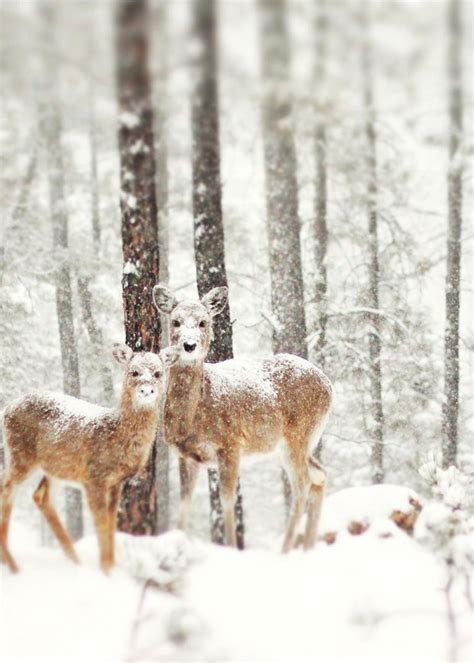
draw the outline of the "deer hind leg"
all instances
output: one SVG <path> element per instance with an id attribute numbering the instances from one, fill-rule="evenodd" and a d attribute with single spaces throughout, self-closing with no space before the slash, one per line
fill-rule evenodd
<path id="1" fill-rule="evenodd" d="M 220 494 L 222 504 L 224 521 L 225 536 L 226 544 L 232 547 L 237 547 L 237 541 L 235 515 L 235 506 L 237 485 L 238 481 L 239 465 L 238 457 L 229 456 L 228 454 L 223 453 L 218 455 Z"/>
<path id="2" fill-rule="evenodd" d="M 284 467 L 288 475 L 291 487 L 291 501 L 290 512 L 282 550 L 283 554 L 295 548 L 298 530 L 298 526 L 305 512 L 308 498 L 308 494 L 310 486 L 310 480 L 307 463 L 301 453 L 300 445 L 288 443 L 286 458 L 284 460 Z"/>
<path id="3" fill-rule="evenodd" d="M 178 523 L 178 527 L 181 529 L 186 530 L 188 526 L 191 503 L 198 474 L 199 468 L 199 464 L 193 460 L 179 456 L 179 463 L 180 487 L 180 502 Z"/>
<path id="4" fill-rule="evenodd" d="M 5 481 L 2 488 L 0 494 L 1 499 L 0 516 L 0 559 L 6 563 L 12 572 L 18 572 L 19 568 L 9 549 L 8 544 L 9 525 L 13 506 L 15 490 L 17 485 L 10 476 Z"/>
<path id="5" fill-rule="evenodd" d="M 305 530 L 303 545 L 305 550 L 313 548 L 316 543 L 318 526 L 324 494 L 326 482 L 326 472 L 320 463 L 310 456 L 308 460 L 311 483 L 310 491 L 308 501 L 306 529 Z"/>
<path id="6" fill-rule="evenodd" d="M 33 496 L 34 501 L 46 519 L 51 529 L 57 538 L 66 556 L 74 562 L 79 563 L 79 558 L 75 550 L 71 537 L 63 525 L 55 508 L 51 500 L 51 479 L 45 475 L 40 482 Z"/>

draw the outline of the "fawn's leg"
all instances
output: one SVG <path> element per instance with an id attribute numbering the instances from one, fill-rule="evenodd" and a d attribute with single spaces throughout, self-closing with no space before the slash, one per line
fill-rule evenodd
<path id="1" fill-rule="evenodd" d="M 38 507 L 45 517 L 50 527 L 57 538 L 66 555 L 75 563 L 79 563 L 79 559 L 74 547 L 71 537 L 61 522 L 57 512 L 51 501 L 51 481 L 49 477 L 44 476 L 34 493 L 33 498 Z"/>
<path id="2" fill-rule="evenodd" d="M 326 473 L 324 469 L 314 458 L 310 457 L 309 460 L 311 485 L 308 500 L 307 518 L 306 527 L 304 538 L 304 549 L 308 550 L 314 547 L 317 537 L 317 532 L 326 482 Z"/>
<path id="3" fill-rule="evenodd" d="M 12 572 L 18 572 L 19 568 L 8 547 L 8 542 L 9 526 L 14 499 L 15 490 L 17 485 L 10 476 L 5 481 L 1 490 L 0 525 L 0 559 L 7 564 Z"/>
<path id="4" fill-rule="evenodd" d="M 122 488 L 122 483 L 110 487 L 108 505 L 108 540 L 107 544 L 108 556 L 108 563 L 111 569 L 115 564 L 115 536 L 117 519 L 117 515 Z"/>
<path id="5" fill-rule="evenodd" d="M 236 527 L 235 518 L 235 504 L 239 470 L 239 456 L 226 453 L 218 453 L 218 460 L 220 493 L 223 510 L 226 543 L 230 546 L 237 547 Z"/>
<path id="6" fill-rule="evenodd" d="M 109 506 L 110 502 L 109 495 L 110 490 L 104 486 L 94 486 L 86 486 L 88 499 L 91 511 L 93 515 L 94 521 L 99 543 L 100 555 L 100 564 L 103 571 L 108 573 L 112 565 L 109 547 L 110 539 L 109 533 L 110 529 Z"/>
<path id="7" fill-rule="evenodd" d="M 199 470 L 199 465 L 196 461 L 179 456 L 179 463 L 180 487 L 180 497 L 181 497 L 179 510 L 178 527 L 181 529 L 186 530 L 188 526 L 189 516 L 192 498 Z"/>

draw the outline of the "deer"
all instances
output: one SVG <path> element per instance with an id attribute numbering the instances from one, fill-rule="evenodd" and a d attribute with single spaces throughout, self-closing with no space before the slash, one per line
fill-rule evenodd
<path id="1" fill-rule="evenodd" d="M 180 357 L 176 348 L 165 348 L 159 355 L 149 352 L 134 352 L 125 344 L 113 344 L 113 358 L 125 367 L 121 397 L 117 407 L 106 408 L 63 394 L 45 391 L 30 393 L 6 406 L 3 418 L 5 447 L 9 458 L 8 468 L 1 492 L 0 525 L 0 553 L 12 572 L 20 570 L 9 549 L 8 540 L 9 525 L 16 490 L 38 467 L 45 473 L 32 496 L 68 558 L 78 564 L 79 559 L 70 536 L 61 521 L 51 499 L 52 482 L 57 479 L 78 484 L 84 488 L 93 517 L 99 543 L 101 568 L 107 574 L 115 563 L 115 534 L 118 509 L 123 483 L 135 475 L 145 466 L 155 439 L 161 413 L 161 402 L 165 392 L 168 368 Z"/>
<path id="2" fill-rule="evenodd" d="M 268 454 L 276 451 L 291 483 L 292 500 L 282 551 L 287 553 L 295 547 L 299 523 L 306 512 L 307 517 L 303 539 L 304 549 L 311 549 L 316 543 L 317 529 L 326 483 L 326 471 L 313 455 L 327 422 L 333 397 L 333 388 L 325 374 L 312 363 L 295 355 L 279 354 L 267 359 L 231 359 L 213 364 L 204 362 L 213 338 L 213 320 L 225 307 L 228 297 L 227 287 L 215 287 L 199 300 L 178 299 L 166 284 L 158 283 L 153 290 L 153 301 L 159 313 L 170 316 L 170 343 L 179 349 L 178 361 L 171 367 L 164 410 L 164 435 L 166 443 L 178 450 L 181 491 L 179 526 L 186 530 L 194 487 L 200 466 L 217 466 L 223 510 L 225 538 L 228 545 L 237 546 L 234 509 L 241 458 L 255 454 Z"/>

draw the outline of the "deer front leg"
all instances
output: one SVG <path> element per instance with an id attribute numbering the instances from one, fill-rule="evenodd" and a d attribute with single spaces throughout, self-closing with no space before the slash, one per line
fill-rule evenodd
<path id="1" fill-rule="evenodd" d="M 122 484 L 120 483 L 111 487 L 109 492 L 108 507 L 108 533 L 107 535 L 108 539 L 107 543 L 110 568 L 112 568 L 115 564 L 115 536 L 117 519 L 117 515 L 122 488 Z"/>
<path id="2" fill-rule="evenodd" d="M 107 574 L 112 567 L 113 561 L 110 546 L 111 538 L 109 533 L 110 527 L 109 506 L 111 502 L 110 497 L 110 488 L 103 486 L 87 486 L 86 489 L 90 508 L 93 515 L 96 530 L 98 538 L 100 553 L 100 563 L 102 570 Z"/>
<path id="3" fill-rule="evenodd" d="M 180 529 L 186 530 L 188 526 L 189 516 L 192 498 L 199 470 L 199 464 L 193 460 L 180 456 L 179 461 L 180 489 L 180 495 L 181 499 L 180 503 L 178 525 Z"/>
<path id="4" fill-rule="evenodd" d="M 5 562 L 9 567 L 11 571 L 15 573 L 20 570 L 8 547 L 8 540 L 9 526 L 13 504 L 16 486 L 11 477 L 8 477 L 0 491 L 0 550 L 0 560 Z"/>
<path id="5" fill-rule="evenodd" d="M 227 449 L 217 453 L 219 474 L 220 493 L 223 511 L 225 535 L 227 545 L 237 547 L 236 527 L 235 518 L 235 504 L 239 470 L 239 457 L 234 453 L 229 453 Z"/>

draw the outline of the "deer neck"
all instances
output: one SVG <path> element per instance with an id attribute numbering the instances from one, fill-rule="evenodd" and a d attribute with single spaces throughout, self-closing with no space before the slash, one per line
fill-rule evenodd
<path id="1" fill-rule="evenodd" d="M 160 414 L 160 409 L 158 405 L 155 407 L 136 407 L 131 394 L 126 390 L 123 391 L 119 410 L 118 425 L 118 430 L 122 435 L 126 442 L 135 446 L 143 441 L 145 445 L 149 438 L 154 438 Z"/>
<path id="2" fill-rule="evenodd" d="M 195 431 L 197 417 L 203 397 L 204 363 L 193 365 L 176 365 L 170 368 L 169 382 L 165 407 L 165 423 L 166 437 L 170 443 L 175 443 L 179 440 L 185 438 Z"/>

